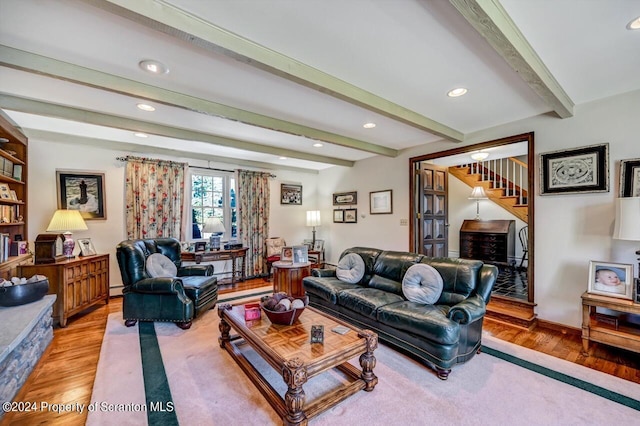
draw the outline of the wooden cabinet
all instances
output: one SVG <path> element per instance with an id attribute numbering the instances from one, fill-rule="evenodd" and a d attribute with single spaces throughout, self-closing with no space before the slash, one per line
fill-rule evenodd
<path id="1" fill-rule="evenodd" d="M 488 263 L 509 265 L 513 263 L 515 255 L 515 220 L 465 220 L 460 231 L 460 258 L 481 260 Z"/>
<path id="2" fill-rule="evenodd" d="M 53 312 L 54 319 L 59 319 L 60 327 L 66 327 L 67 319 L 71 316 L 101 301 L 108 303 L 109 291 L 109 254 L 70 259 L 50 264 L 31 265 L 23 265 L 18 268 L 20 275 L 28 278 L 36 274 L 47 276 L 49 283 L 49 294 L 56 294 L 57 298 Z"/>
<path id="3" fill-rule="evenodd" d="M 27 149 L 28 141 L 25 135 L 12 125 L 11 121 L 4 111 L 0 110 L 0 240 L 2 245 L 0 249 L 0 277 L 7 279 L 17 275 L 17 266 L 30 260 L 30 256 L 26 252 L 21 254 L 11 248 L 11 242 L 27 238 L 27 225 L 26 221 L 27 215 Z"/>
<path id="4" fill-rule="evenodd" d="M 293 297 L 303 297 L 305 293 L 302 281 L 304 277 L 311 275 L 310 269 L 311 263 L 301 264 L 295 264 L 277 261 L 273 263 L 274 288 L 274 292 L 284 292 Z"/>
<path id="5" fill-rule="evenodd" d="M 583 319 L 582 324 L 582 337 L 584 354 L 588 356 L 589 342 L 593 341 L 640 353 L 640 305 L 629 300 L 591 294 L 585 292 L 582 296 Z"/>

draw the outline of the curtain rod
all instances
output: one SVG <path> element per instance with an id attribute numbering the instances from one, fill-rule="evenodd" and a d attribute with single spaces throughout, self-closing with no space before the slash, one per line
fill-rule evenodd
<path id="1" fill-rule="evenodd" d="M 226 172 L 235 172 L 235 170 L 231 170 L 225 169 L 206 167 L 198 166 L 193 166 L 189 165 L 189 168 L 195 168 L 200 169 L 217 171 Z M 123 161 L 127 161 L 127 157 L 116 157 L 116 160 Z M 272 178 L 278 177 L 276 175 L 270 174 L 268 175 Z"/>

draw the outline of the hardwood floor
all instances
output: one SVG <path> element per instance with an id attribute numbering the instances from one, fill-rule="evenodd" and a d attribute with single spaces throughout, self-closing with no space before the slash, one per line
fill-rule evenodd
<path id="1" fill-rule="evenodd" d="M 21 402 L 57 404 L 89 405 L 104 332 L 108 314 L 122 311 L 122 298 L 112 298 L 108 305 L 100 305 L 70 319 L 66 328 L 55 328 L 53 341 L 23 387 L 13 400 Z M 497 338 L 535 350 L 640 384 L 640 357 L 634 353 L 595 343 L 590 348 L 590 356 L 581 355 L 582 345 L 580 337 L 576 330 L 538 327 L 532 331 L 522 329 L 487 319 L 483 328 Z M 8 412 L 0 423 L 4 425 L 85 425 L 87 409 L 81 413 L 70 411 L 59 413 L 52 411 Z M 262 278 L 239 283 L 233 288 L 222 286 L 219 290 L 219 294 L 261 287 L 266 284 Z"/>

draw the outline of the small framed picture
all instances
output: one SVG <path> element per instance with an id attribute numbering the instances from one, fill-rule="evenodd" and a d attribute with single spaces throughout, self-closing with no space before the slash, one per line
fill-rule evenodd
<path id="1" fill-rule="evenodd" d="M 344 210 L 344 222 L 347 223 L 357 223 L 357 209 L 348 209 Z"/>
<path id="2" fill-rule="evenodd" d="M 293 263 L 296 264 L 303 264 L 308 262 L 308 247 L 304 245 L 300 245 L 298 246 L 294 246 L 292 247 L 293 251 Z"/>
<path id="3" fill-rule="evenodd" d="M 281 262 L 285 262 L 292 263 L 293 261 L 293 247 L 291 246 L 286 246 L 282 248 L 280 260 Z"/>
<path id="4" fill-rule="evenodd" d="M 281 204 L 296 205 L 302 205 L 302 185 L 285 184 L 281 184 Z"/>
<path id="5" fill-rule="evenodd" d="M 635 303 L 640 303 L 640 278 L 636 279 L 635 280 L 635 300 L 634 298 Z"/>
<path id="6" fill-rule="evenodd" d="M 595 294 L 633 300 L 633 289 L 634 285 L 633 270 L 633 265 L 594 261 L 590 261 L 588 292 Z"/>
<path id="7" fill-rule="evenodd" d="M 333 222 L 336 223 L 340 223 L 344 222 L 344 210 L 340 209 L 334 209 L 333 212 Z"/>
<path id="8" fill-rule="evenodd" d="M 105 174 L 101 173 L 72 170 L 56 170 L 57 181 L 58 209 L 79 210 L 84 220 L 106 220 Z"/>
<path id="9" fill-rule="evenodd" d="M 315 239 L 315 244 L 312 249 L 315 251 L 319 252 L 323 251 L 324 247 L 324 240 L 319 239 Z"/>
<path id="10" fill-rule="evenodd" d="M 311 328 L 311 332 L 310 343 L 323 343 L 324 339 L 324 326 L 322 325 L 312 325 Z"/>
<path id="11" fill-rule="evenodd" d="M 357 205 L 357 191 L 351 191 L 353 192 L 337 193 L 333 193 L 333 205 Z"/>
<path id="12" fill-rule="evenodd" d="M 18 255 L 22 255 L 27 254 L 29 253 L 28 242 L 26 241 L 17 241 Z"/>
<path id="13" fill-rule="evenodd" d="M 87 238 L 77 239 L 77 241 L 81 251 L 81 256 L 89 256 L 96 255 L 97 253 L 91 239 Z"/>
<path id="14" fill-rule="evenodd" d="M 204 252 L 206 249 L 206 242 L 204 241 L 198 241 L 196 242 L 195 243 L 195 252 Z"/>
<path id="15" fill-rule="evenodd" d="M 3 199 L 11 199 L 11 192 L 9 185 L 5 183 L 0 183 L 0 198 Z"/>

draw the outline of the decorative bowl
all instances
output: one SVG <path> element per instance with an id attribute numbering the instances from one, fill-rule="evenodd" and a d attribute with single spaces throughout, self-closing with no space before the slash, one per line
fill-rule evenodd
<path id="1" fill-rule="evenodd" d="M 37 301 L 44 297 L 48 293 L 49 287 L 48 279 L 37 281 L 35 282 L 4 287 L 0 287 L 0 306 L 8 307 L 21 305 Z"/>
<path id="2" fill-rule="evenodd" d="M 286 325 L 292 325 L 300 316 L 308 304 L 309 300 L 308 295 L 300 298 L 289 297 L 289 300 L 294 301 L 292 300 L 298 299 L 303 300 L 305 308 L 292 309 L 285 311 L 280 312 L 267 309 L 261 301 L 261 308 L 265 314 L 273 324 Z"/>

